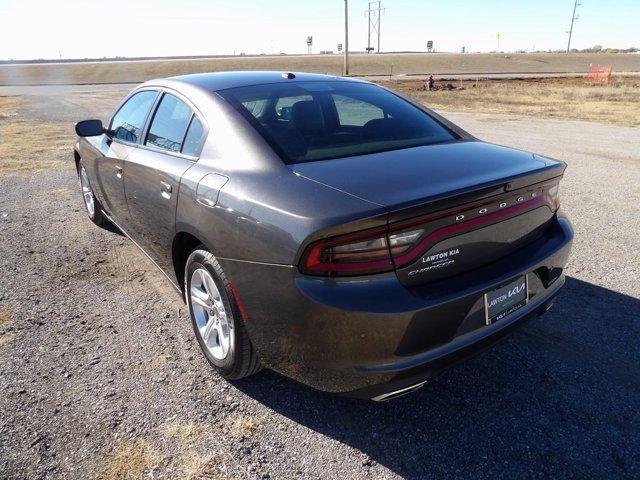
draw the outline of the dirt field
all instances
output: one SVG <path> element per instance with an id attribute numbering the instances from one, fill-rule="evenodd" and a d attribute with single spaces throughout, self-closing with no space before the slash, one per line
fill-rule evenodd
<path id="1" fill-rule="evenodd" d="M 640 77 L 617 76 L 610 85 L 588 84 L 585 78 L 496 79 L 464 80 L 444 80 L 435 82 L 435 90 L 425 91 L 425 82 L 416 80 L 378 81 L 382 85 L 401 92 L 434 109 L 465 112 L 504 113 L 600 122 L 628 126 L 640 126 Z"/>
<path id="2" fill-rule="evenodd" d="M 149 79 L 191 73 L 230 70 L 275 70 L 304 71 L 335 74 L 342 74 L 342 57 L 338 55 L 323 55 L 303 56 L 274 56 L 165 60 L 55 64 L 0 65 L 0 85 L 67 84 L 90 83 L 118 83 L 141 82 Z M 587 72 L 590 64 L 612 65 L 616 72 L 640 72 L 640 55 L 634 54 L 583 54 L 407 54 L 351 55 L 351 75 L 425 74 L 502 73 Z"/>
<path id="3" fill-rule="evenodd" d="M 569 165 L 561 190 L 562 205 L 574 222 L 576 237 L 565 289 L 554 308 L 492 349 L 448 371 L 415 394 L 382 405 L 323 395 L 268 371 L 232 385 L 218 377 L 201 357 L 182 302 L 164 278 L 130 242 L 116 233 L 96 228 L 86 217 L 71 161 L 72 123 L 81 118 L 106 118 L 127 88 L 73 88 L 41 90 L 16 98 L 0 98 L 0 149 L 13 160 L 0 166 L 0 461 L 0 479 L 260 479 L 589 478 L 626 479 L 640 476 L 640 284 L 640 222 L 637 212 L 640 196 L 640 128 L 499 114 L 443 113 L 481 139 L 539 152 L 566 161 Z M 42 124 L 53 124 L 64 133 L 58 138 L 45 140 L 35 134 Z"/>

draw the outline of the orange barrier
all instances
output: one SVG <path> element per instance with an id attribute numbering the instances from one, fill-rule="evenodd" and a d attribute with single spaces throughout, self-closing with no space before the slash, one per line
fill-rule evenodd
<path id="1" fill-rule="evenodd" d="M 612 66 L 604 67 L 598 65 L 596 66 L 591 65 L 589 69 L 588 78 L 589 83 L 596 83 L 607 84 L 611 82 L 612 74 Z"/>

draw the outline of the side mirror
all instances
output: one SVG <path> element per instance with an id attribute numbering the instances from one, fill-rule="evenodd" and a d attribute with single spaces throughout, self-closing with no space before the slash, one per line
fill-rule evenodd
<path id="1" fill-rule="evenodd" d="M 90 120 L 84 120 L 79 122 L 75 124 L 75 130 L 78 136 L 84 137 L 98 136 L 106 132 L 102 124 L 101 120 L 92 119 Z"/>

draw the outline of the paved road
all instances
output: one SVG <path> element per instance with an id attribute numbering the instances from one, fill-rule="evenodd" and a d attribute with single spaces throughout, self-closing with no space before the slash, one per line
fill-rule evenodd
<path id="1" fill-rule="evenodd" d="M 201 358 L 182 305 L 163 278 L 125 238 L 95 227 L 85 218 L 72 169 L 45 172 L 26 178 L 0 178 L 0 307 L 11 315 L 0 350 L 0 478 L 95 478 L 99 472 L 113 473 L 118 462 L 146 466 L 148 478 L 180 478 L 198 467 L 221 478 L 307 478 L 330 479 L 383 478 L 638 478 L 640 474 L 640 219 L 640 129 L 494 115 L 451 114 L 447 115 L 482 139 L 533 150 L 567 161 L 569 168 L 561 190 L 562 204 L 574 220 L 576 239 L 565 289 L 554 309 L 490 350 L 446 372 L 417 393 L 380 405 L 321 394 L 268 371 L 232 385 L 220 379 Z M 34 118 L 70 120 L 107 115 L 116 102 L 115 90 L 96 93 L 85 91 L 47 99 L 33 96 L 28 114 Z"/>
<path id="2" fill-rule="evenodd" d="M 71 95 L 81 92 L 110 91 L 128 91 L 134 88 L 139 82 L 126 83 L 90 84 L 33 85 L 0 86 L 0 96 L 9 95 Z M 586 77 L 588 73 L 572 72 L 561 73 L 553 72 L 541 72 L 537 73 L 525 72 L 491 73 L 477 72 L 479 73 L 443 73 L 433 74 L 436 80 L 510 79 L 558 78 L 575 77 Z M 368 75 L 354 77 L 369 81 L 388 80 L 426 80 L 430 74 Z M 616 72 L 617 75 L 640 77 L 640 72 Z"/>

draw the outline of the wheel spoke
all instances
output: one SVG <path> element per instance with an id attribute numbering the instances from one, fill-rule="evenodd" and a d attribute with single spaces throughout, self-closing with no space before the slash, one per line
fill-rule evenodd
<path id="1" fill-rule="evenodd" d="M 200 286 L 192 282 L 191 289 L 191 293 L 192 299 L 200 305 L 208 309 L 210 308 L 211 304 L 210 296 L 207 291 L 205 291 L 203 282 L 200 282 Z"/>
<path id="2" fill-rule="evenodd" d="M 205 288 L 207 293 L 211 299 L 215 302 L 217 295 L 217 288 L 209 275 L 204 275 L 203 278 L 203 285 Z"/>
<path id="3" fill-rule="evenodd" d="M 191 295 L 191 302 L 197 305 L 199 305 L 203 308 L 207 310 L 211 309 L 211 305 L 208 300 L 200 297 L 201 296 L 195 295 Z"/>
<path id="4" fill-rule="evenodd" d="M 208 319 L 207 323 L 204 328 L 203 331 L 202 335 L 203 339 L 208 346 L 209 342 L 209 338 L 213 330 L 215 330 L 215 317 L 212 316 Z"/>

